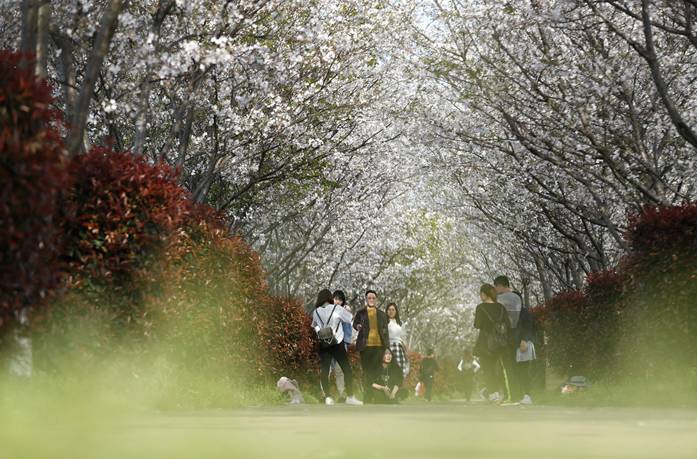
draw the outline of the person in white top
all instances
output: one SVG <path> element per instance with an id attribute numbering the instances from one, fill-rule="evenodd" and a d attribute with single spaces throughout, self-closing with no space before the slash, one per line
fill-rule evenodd
<path id="1" fill-rule="evenodd" d="M 326 289 L 320 291 L 317 298 L 316 307 L 312 314 L 312 325 L 318 335 L 320 345 L 319 349 L 320 365 L 320 380 L 321 390 L 327 405 L 334 405 L 334 400 L 329 395 L 327 391 L 329 387 L 329 371 L 332 359 L 336 360 L 344 374 L 345 386 L 347 395 L 346 404 L 353 405 L 363 405 L 361 401 L 357 400 L 353 392 L 353 384 L 352 371 L 343 342 L 345 334 L 341 323 L 352 323 L 352 314 L 342 307 L 334 304 L 332 292 Z"/>
<path id="2" fill-rule="evenodd" d="M 399 315 L 399 311 L 395 303 L 389 303 L 386 309 L 386 313 L 389 320 L 388 325 L 388 329 L 390 349 L 398 366 L 402 369 L 404 379 L 409 375 L 410 367 L 408 356 L 406 350 L 405 343 L 407 335 L 406 330 L 402 324 Z"/>
<path id="3" fill-rule="evenodd" d="M 332 359 L 330 367 L 330 373 L 334 373 L 336 385 L 339 396 L 339 401 L 345 401 L 346 397 L 345 388 L 345 381 L 343 372 L 335 359 Z M 344 333 L 343 343 L 348 354 L 349 347 L 353 340 L 354 334 L 354 330 L 351 322 L 342 322 L 342 326 Z M 335 305 L 340 306 L 347 310 L 350 313 L 352 313 L 350 305 L 346 301 L 345 293 L 341 290 L 336 290 L 333 295 Z"/>

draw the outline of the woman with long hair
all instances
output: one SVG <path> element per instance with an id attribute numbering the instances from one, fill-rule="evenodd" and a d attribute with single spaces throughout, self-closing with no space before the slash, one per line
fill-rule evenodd
<path id="1" fill-rule="evenodd" d="M 399 394 L 403 379 L 402 369 L 396 363 L 393 359 L 392 353 L 389 349 L 385 349 L 383 355 L 382 361 L 378 371 L 375 375 L 369 390 L 373 393 L 372 400 L 376 403 L 394 404 L 399 403 Z"/>
<path id="2" fill-rule="evenodd" d="M 502 361 L 507 348 L 510 328 L 510 320 L 507 311 L 503 305 L 497 302 L 497 295 L 495 287 L 490 284 L 483 284 L 480 289 L 480 298 L 482 302 L 477 306 L 475 312 L 474 327 L 480 331 L 474 349 L 474 354 L 478 355 L 486 386 L 483 396 L 488 396 L 488 400 L 495 403 L 503 402 L 503 393 L 511 393 L 506 391 L 507 379 Z"/>
<path id="3" fill-rule="evenodd" d="M 410 365 L 405 345 L 406 336 L 406 332 L 399 315 L 399 311 L 396 304 L 392 302 L 387 305 L 386 312 L 388 319 L 389 348 L 392 352 L 393 358 L 396 363 L 402 370 L 404 379 L 409 375 Z"/>
<path id="4" fill-rule="evenodd" d="M 317 333 L 319 342 L 320 372 L 320 385 L 325 404 L 332 405 L 336 402 L 328 394 L 329 384 L 329 371 L 332 359 L 336 360 L 344 375 L 347 396 L 345 404 L 354 405 L 362 405 L 361 401 L 357 400 L 353 391 L 353 375 L 344 344 L 344 331 L 342 326 L 344 322 L 351 323 L 352 317 L 350 313 L 342 307 L 334 304 L 334 299 L 331 291 L 324 289 L 319 292 L 316 303 L 316 307 L 312 314 L 312 325 Z"/>

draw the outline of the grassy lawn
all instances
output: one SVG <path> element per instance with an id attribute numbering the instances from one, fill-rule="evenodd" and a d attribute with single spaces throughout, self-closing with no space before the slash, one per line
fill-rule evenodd
<path id="1" fill-rule="evenodd" d="M 577 408 L 468 405 L 456 402 L 427 404 L 414 402 L 400 406 L 328 407 L 316 405 L 168 414 L 115 415 L 102 418 L 72 416 L 70 422 L 63 422 L 58 412 L 27 427 L 3 426 L 0 436 L 0 457 L 4 459 L 27 458 L 93 458 L 97 459 L 164 458 L 396 458 L 567 458 L 697 458 L 697 410 L 668 410 L 625 408 Z"/>

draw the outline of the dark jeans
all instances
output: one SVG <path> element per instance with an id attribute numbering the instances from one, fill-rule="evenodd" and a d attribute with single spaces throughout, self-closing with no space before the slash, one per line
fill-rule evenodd
<path id="1" fill-rule="evenodd" d="M 362 351 L 360 353 L 361 363 L 363 374 L 364 403 L 373 403 L 373 398 L 372 381 L 375 381 L 380 369 L 385 349 L 384 347 L 367 347 Z"/>
<path id="2" fill-rule="evenodd" d="M 340 343 L 330 347 L 319 350 L 320 364 L 320 379 L 321 389 L 324 396 L 328 396 L 329 382 L 329 372 L 331 364 L 333 358 L 339 365 L 344 374 L 344 379 L 347 396 L 354 395 L 353 388 L 352 370 L 348 358 L 344 344 Z"/>
<path id="3" fill-rule="evenodd" d="M 487 393 L 490 394 L 497 392 L 504 393 L 504 383 L 502 370 L 501 357 L 501 353 L 496 353 L 494 354 L 480 356 L 481 372 L 482 370 Z"/>
<path id="4" fill-rule="evenodd" d="M 423 378 L 422 383 L 424 384 L 425 388 L 425 392 L 424 396 L 427 401 L 431 401 L 432 397 L 432 392 L 434 377 L 432 376 L 428 376 Z"/>
<path id="5" fill-rule="evenodd" d="M 368 390 L 372 395 L 372 403 L 377 404 L 398 404 L 405 398 L 400 393 L 404 391 L 401 388 L 396 394 L 394 399 L 390 399 L 384 392 L 383 390 L 377 389 L 372 387 Z"/>

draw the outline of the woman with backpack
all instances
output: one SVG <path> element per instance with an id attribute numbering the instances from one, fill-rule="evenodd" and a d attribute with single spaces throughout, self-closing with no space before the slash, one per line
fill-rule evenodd
<path id="1" fill-rule="evenodd" d="M 348 396 L 345 403 L 349 405 L 362 405 L 361 401 L 357 400 L 353 392 L 353 386 L 352 371 L 344 344 L 344 336 L 343 323 L 351 323 L 352 319 L 351 313 L 342 307 L 334 304 L 332 292 L 325 289 L 319 292 L 316 303 L 316 307 L 312 315 L 312 326 L 317 333 L 319 344 L 320 370 L 320 382 L 322 394 L 327 405 L 334 405 L 334 400 L 328 395 L 329 383 L 329 372 L 332 359 L 336 360 L 343 372 L 346 391 Z"/>
<path id="2" fill-rule="evenodd" d="M 341 367 L 337 364 L 335 359 L 332 359 L 330 367 L 330 375 L 333 371 L 335 377 L 336 385 L 339 396 L 339 402 L 346 400 L 345 385 L 344 375 Z M 344 347 L 348 353 L 350 344 L 352 343 L 353 331 L 352 323 L 342 321 L 342 326 L 344 333 Z M 345 295 L 342 290 L 336 290 L 333 295 L 334 304 L 343 308 L 350 313 L 352 313 L 350 305 L 347 303 Z"/>
<path id="3" fill-rule="evenodd" d="M 480 289 L 480 297 L 482 302 L 476 308 L 474 322 L 474 328 L 479 329 L 479 335 L 474 348 L 474 354 L 478 356 L 483 374 L 486 387 L 484 395 L 488 396 L 488 400 L 495 403 L 500 403 L 503 399 L 506 377 L 502 362 L 509 340 L 510 321 L 507 311 L 504 306 L 496 301 L 497 295 L 494 285 L 488 284 L 483 284 Z"/>

